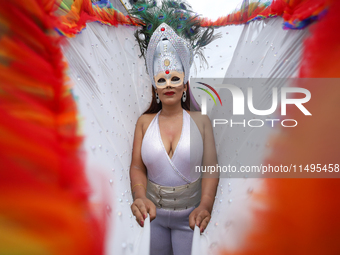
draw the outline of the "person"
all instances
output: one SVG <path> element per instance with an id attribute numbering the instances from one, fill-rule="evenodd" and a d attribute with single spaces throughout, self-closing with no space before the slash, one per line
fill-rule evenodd
<path id="1" fill-rule="evenodd" d="M 210 219 L 219 179 L 217 174 L 202 173 L 195 170 L 195 166 L 216 166 L 217 160 L 215 144 L 210 119 L 205 115 L 201 115 L 199 111 L 190 111 L 190 104 L 195 102 L 189 87 L 188 79 L 193 58 L 193 51 L 190 44 L 182 38 L 166 23 L 161 23 L 154 30 L 147 45 L 146 58 L 146 63 L 149 75 L 152 82 L 152 101 L 148 110 L 138 119 L 135 130 L 132 157 L 130 168 L 131 189 L 134 201 L 131 206 L 132 212 L 140 226 L 144 227 L 144 220 L 149 214 L 151 222 L 151 239 L 150 248 L 151 254 L 179 254 L 183 255 L 191 253 L 191 245 L 195 224 L 199 227 L 202 233 L 207 226 Z M 138 30 L 136 35 L 140 39 Z M 136 10 L 142 8 L 137 6 Z"/>

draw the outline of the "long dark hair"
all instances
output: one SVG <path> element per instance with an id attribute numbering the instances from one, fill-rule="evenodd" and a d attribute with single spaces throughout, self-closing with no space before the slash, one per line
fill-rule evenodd
<path id="1" fill-rule="evenodd" d="M 192 92 L 190 91 L 189 82 L 189 81 L 186 83 L 187 87 L 187 98 L 185 102 L 184 103 L 181 99 L 181 105 L 183 109 L 191 111 L 201 111 L 201 110 L 197 102 L 193 96 Z M 143 114 L 156 113 L 158 113 L 162 108 L 162 102 L 161 102 L 158 104 L 156 100 L 156 94 L 155 90 L 153 86 L 151 86 L 152 90 L 152 100 L 149 107 Z"/>

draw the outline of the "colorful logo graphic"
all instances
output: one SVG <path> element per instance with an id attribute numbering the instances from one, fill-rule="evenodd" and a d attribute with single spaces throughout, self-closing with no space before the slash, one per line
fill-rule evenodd
<path id="1" fill-rule="evenodd" d="M 211 86 L 207 84 L 200 82 L 196 82 L 203 85 L 207 87 L 215 93 L 219 100 L 222 107 L 222 102 L 220 97 L 216 90 Z M 214 101 L 215 105 L 217 105 L 216 101 L 211 92 L 210 92 L 206 89 L 199 87 L 195 87 L 204 91 L 208 94 L 210 95 L 210 96 L 213 100 Z"/>
<path id="2" fill-rule="evenodd" d="M 247 87 L 246 93 L 238 86 L 230 84 L 220 84 L 215 86 L 217 89 L 227 89 L 231 93 L 232 99 L 230 102 L 233 106 L 224 106 L 229 108 L 223 110 L 232 112 L 232 116 L 244 116 L 243 120 L 239 118 L 236 122 L 235 119 L 213 119 L 213 126 L 227 124 L 231 127 L 237 126 L 246 127 L 246 126 L 253 127 L 261 127 L 265 125 L 265 123 L 269 123 L 272 128 L 276 122 L 280 122 L 283 127 L 294 127 L 298 125 L 297 119 L 283 119 L 282 116 L 287 116 L 287 105 L 295 105 L 304 115 L 308 116 L 312 115 L 303 104 L 307 103 L 311 98 L 311 94 L 309 90 L 299 87 L 271 87 L 272 92 L 270 96 L 270 101 L 268 98 L 268 103 L 271 104 L 269 109 L 259 109 L 255 108 L 254 103 L 253 87 Z M 201 97 L 201 115 L 207 115 L 207 103 L 206 96 L 204 93 Z M 207 84 L 202 82 L 196 82 L 205 86 L 214 92 L 218 98 L 222 106 L 221 98 L 214 88 Z M 214 101 L 216 106 L 217 104 L 211 92 L 206 89 L 200 87 L 196 87 L 206 92 Z M 299 96 L 297 99 L 288 95 L 292 93 L 304 94 L 304 97 Z M 253 116 L 267 116 L 264 118 L 256 118 Z M 276 118 L 273 120 L 271 114 L 275 114 Z M 277 110 L 279 108 L 281 116 Z M 246 107 L 248 108 L 246 112 Z"/>

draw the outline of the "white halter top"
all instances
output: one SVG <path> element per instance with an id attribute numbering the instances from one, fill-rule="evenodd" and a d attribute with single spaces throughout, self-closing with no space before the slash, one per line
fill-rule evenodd
<path id="1" fill-rule="evenodd" d="M 165 148 L 161 138 L 158 117 L 161 111 L 158 112 L 151 122 L 145 134 L 142 142 L 141 153 L 142 159 L 147 169 L 147 175 L 149 180 L 160 185 L 169 186 L 178 186 L 196 181 L 200 176 L 200 172 L 195 172 L 195 166 L 202 166 L 203 148 L 203 142 L 201 134 L 195 122 L 187 112 L 183 108 L 183 122 L 181 136 L 171 159 L 170 158 Z"/>

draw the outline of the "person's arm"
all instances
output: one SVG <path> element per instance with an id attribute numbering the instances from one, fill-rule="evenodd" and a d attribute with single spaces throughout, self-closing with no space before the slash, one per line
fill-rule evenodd
<path id="1" fill-rule="evenodd" d="M 190 228 L 194 229 L 195 225 L 199 226 L 202 233 L 207 226 L 210 220 L 213 206 L 215 199 L 217 188 L 219 181 L 219 173 L 217 172 L 210 173 L 205 171 L 202 175 L 202 181 L 201 200 L 200 204 L 193 212 L 189 220 Z M 203 167 L 208 166 L 217 166 L 217 156 L 215 143 L 212 126 L 209 117 L 205 115 L 201 115 L 201 119 L 203 123 L 204 130 L 203 131 L 204 135 L 203 146 L 204 146 L 203 153 L 203 159 L 202 161 Z"/>
<path id="2" fill-rule="evenodd" d="M 213 173 L 206 172 L 202 173 L 202 191 L 201 202 L 209 211 L 211 213 L 214 202 L 219 181 L 219 174 L 217 171 Z M 212 166 L 216 167 L 218 163 L 217 160 L 217 156 L 215 143 L 212 126 L 209 117 L 205 115 L 204 122 L 204 149 L 203 162 L 203 166 Z"/>
<path id="3" fill-rule="evenodd" d="M 143 227 L 145 218 L 146 218 L 148 212 L 150 216 L 150 220 L 154 219 L 156 215 L 156 209 L 154 204 L 146 197 L 147 177 L 147 173 L 146 168 L 142 160 L 141 155 L 141 148 L 143 137 L 142 129 L 143 127 L 142 115 L 138 120 L 136 125 L 134 137 L 132 156 L 132 159 L 130 167 L 130 172 L 131 190 L 134 202 L 131 206 L 131 209 L 138 223 Z"/>
<path id="4" fill-rule="evenodd" d="M 146 168 L 141 158 L 141 148 L 143 136 L 142 131 L 143 126 L 142 122 L 142 115 L 137 121 L 137 123 L 135 129 L 133 146 L 132 155 L 132 159 L 130 167 L 130 174 L 131 188 L 133 188 L 133 190 L 131 190 L 132 194 L 134 200 L 138 198 L 142 198 L 146 197 L 146 191 L 145 191 L 147 183 L 147 175 Z"/>

